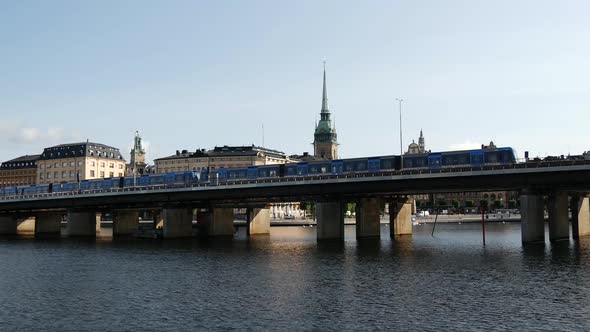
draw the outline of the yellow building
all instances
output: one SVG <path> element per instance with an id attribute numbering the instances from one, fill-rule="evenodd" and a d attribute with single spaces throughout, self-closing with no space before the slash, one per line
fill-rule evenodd
<path id="1" fill-rule="evenodd" d="M 79 180 L 101 178 L 120 177 L 124 176 L 125 170 L 125 161 L 117 148 L 97 143 L 88 142 L 78 143 L 66 144 L 45 148 L 37 163 L 37 183 L 43 183 L 64 182 L 77 181 L 79 176 Z"/>
<path id="2" fill-rule="evenodd" d="M 37 162 L 40 156 L 41 155 L 26 155 L 4 162 L 0 166 L 0 187 L 26 185 L 31 185 L 36 183 L 37 166 Z"/>
<path id="3" fill-rule="evenodd" d="M 157 173 L 177 172 L 189 170 L 200 172 L 203 168 L 212 170 L 224 167 L 225 168 L 243 167 L 274 164 L 284 164 L 292 161 L 283 152 L 252 145 L 253 146 L 230 146 L 216 147 L 212 150 L 207 151 L 203 148 L 194 152 L 176 150 L 176 154 L 154 160 Z"/>

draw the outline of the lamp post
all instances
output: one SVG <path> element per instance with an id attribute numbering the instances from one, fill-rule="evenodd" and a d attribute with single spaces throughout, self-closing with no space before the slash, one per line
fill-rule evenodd
<path id="1" fill-rule="evenodd" d="M 136 134 L 134 138 L 134 145 L 132 158 L 133 160 L 132 159 L 133 166 L 132 164 L 133 180 L 133 186 L 136 187 L 136 166 L 137 148 L 138 148 L 137 143 L 137 138 L 140 132 L 136 131 Z"/>
<path id="2" fill-rule="evenodd" d="M 403 99 L 399 98 L 395 98 L 398 102 L 399 106 L 399 110 L 400 124 L 399 123 L 400 129 L 399 127 L 400 135 L 400 163 L 401 161 L 400 170 L 404 169 L 403 168 L 403 145 L 402 126 L 402 105 Z"/>

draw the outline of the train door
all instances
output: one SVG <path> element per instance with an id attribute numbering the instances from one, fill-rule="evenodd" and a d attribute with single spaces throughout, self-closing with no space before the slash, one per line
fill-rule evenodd
<path id="1" fill-rule="evenodd" d="M 441 154 L 439 153 L 433 153 L 428 156 L 428 165 L 430 169 L 440 169 L 441 165 Z"/>

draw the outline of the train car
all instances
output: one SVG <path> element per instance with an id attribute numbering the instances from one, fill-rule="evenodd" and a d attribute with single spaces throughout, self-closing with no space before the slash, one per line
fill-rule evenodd
<path id="1" fill-rule="evenodd" d="M 271 164 L 273 165 L 269 165 L 257 166 L 257 178 L 273 178 L 280 177 L 284 176 L 284 165 L 278 164 Z"/>
<path id="2" fill-rule="evenodd" d="M 170 186 L 191 186 L 198 182 L 198 178 L 193 171 L 183 171 L 185 172 L 166 173 L 165 184 Z"/>
<path id="3" fill-rule="evenodd" d="M 400 156 L 382 156 L 384 157 L 380 157 L 380 170 L 383 171 L 388 171 L 399 170 L 401 165 L 401 160 Z"/>
<path id="4" fill-rule="evenodd" d="M 345 159 L 344 162 L 344 173 L 346 173 L 367 172 L 368 168 L 368 158 L 356 158 L 352 159 Z"/>
<path id="5" fill-rule="evenodd" d="M 305 176 L 309 174 L 309 163 L 307 162 L 300 162 L 298 163 L 290 163 L 285 165 L 284 172 L 284 176 Z"/>
<path id="6" fill-rule="evenodd" d="M 3 196 L 6 197 L 12 197 L 17 195 L 17 187 L 13 186 L 9 186 L 11 187 L 4 187 Z"/>
<path id="7" fill-rule="evenodd" d="M 327 160 L 323 161 L 313 161 L 308 163 L 308 174 L 311 175 L 318 175 L 323 174 L 332 173 L 332 164 L 330 160 Z"/>
<path id="8" fill-rule="evenodd" d="M 37 185 L 32 185 L 24 187 L 21 193 L 25 196 L 33 195 L 46 194 L 49 192 L 49 184 L 35 184 Z"/>
<path id="9" fill-rule="evenodd" d="M 76 182 L 55 182 L 50 185 L 49 191 L 53 193 L 70 192 L 76 192 L 80 189 L 80 185 Z"/>
<path id="10" fill-rule="evenodd" d="M 344 169 L 344 164 L 343 160 L 332 160 L 331 163 L 330 168 L 331 166 L 331 173 L 336 175 L 339 174 L 343 173 Z"/>
<path id="11" fill-rule="evenodd" d="M 443 168 L 466 167 L 477 167 L 495 165 L 508 165 L 516 163 L 515 151 L 511 148 L 506 148 L 484 149 L 453 151 L 406 155 L 403 156 L 403 161 L 404 169 L 428 169 L 435 170 Z"/>
<path id="12" fill-rule="evenodd" d="M 248 168 L 244 167 L 240 167 L 236 168 L 229 168 L 227 174 L 227 180 L 229 181 L 240 180 L 244 180 L 248 178 Z"/>

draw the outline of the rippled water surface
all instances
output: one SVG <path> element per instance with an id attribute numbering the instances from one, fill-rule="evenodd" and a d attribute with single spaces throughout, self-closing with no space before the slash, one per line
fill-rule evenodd
<path id="1" fill-rule="evenodd" d="M 563 242 L 523 248 L 520 242 L 520 223 L 487 225 L 487 246 L 482 248 L 480 228 L 477 224 L 438 224 L 434 238 L 430 234 L 433 225 L 414 226 L 414 236 L 391 241 L 388 236 L 388 226 L 382 225 L 382 240 L 356 242 L 353 226 L 347 226 L 344 244 L 316 244 L 314 227 L 274 227 L 270 236 L 258 236 L 248 240 L 243 228 L 233 240 L 204 240 L 192 239 L 180 241 L 135 239 L 112 241 L 109 237 L 96 240 L 66 239 L 0 238 L 0 331 L 99 330 L 164 331 L 221 330 L 348 330 L 371 329 L 420 330 L 523 330 L 546 331 L 565 330 L 590 331 L 590 240 Z"/>

